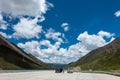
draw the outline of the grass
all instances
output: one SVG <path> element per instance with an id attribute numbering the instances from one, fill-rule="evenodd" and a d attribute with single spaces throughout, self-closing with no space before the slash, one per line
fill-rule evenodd
<path id="1" fill-rule="evenodd" d="M 120 70 L 120 60 L 119 62 L 120 58 L 120 49 L 116 49 L 118 50 L 115 52 L 107 53 L 107 54 L 103 51 L 101 51 L 95 54 L 93 52 L 92 55 L 90 54 L 82 58 L 76 62 L 69 64 L 68 67 L 74 66 L 78 66 L 79 65 L 80 66 L 82 70 L 90 70 L 88 69 L 103 71 L 119 70 Z M 97 55 L 97 56 L 94 55 L 98 54 Z"/>

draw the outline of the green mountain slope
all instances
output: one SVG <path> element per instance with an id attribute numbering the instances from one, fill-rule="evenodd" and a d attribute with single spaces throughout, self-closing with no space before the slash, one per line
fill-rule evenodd
<path id="1" fill-rule="evenodd" d="M 36 58 L 35 57 L 31 55 L 26 53 L 23 51 L 18 47 L 14 44 L 13 44 L 8 41 L 3 37 L 0 35 L 0 69 L 44 69 L 49 68 L 49 66 Z"/>
<path id="2" fill-rule="evenodd" d="M 82 57 L 82 58 L 75 62 L 69 64 L 69 66 L 80 66 L 82 70 L 90 70 L 88 69 L 97 70 L 120 70 L 120 38 L 115 39 L 113 42 L 112 42 L 109 44 L 100 48 L 96 49 L 92 51 L 86 55 Z"/>

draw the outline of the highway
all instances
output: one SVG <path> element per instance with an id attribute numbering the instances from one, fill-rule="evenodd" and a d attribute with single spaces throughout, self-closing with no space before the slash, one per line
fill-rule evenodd
<path id="1" fill-rule="evenodd" d="M 0 73 L 0 80 L 120 80 L 120 77 L 115 76 L 106 74 L 91 73 L 84 73 L 76 72 L 69 74 L 67 72 L 61 73 L 55 73 L 55 72 L 51 70 L 52 71 L 48 70 L 50 71 L 46 70 L 41 70 L 43 71 L 36 71 L 22 72 L 7 73 Z"/>

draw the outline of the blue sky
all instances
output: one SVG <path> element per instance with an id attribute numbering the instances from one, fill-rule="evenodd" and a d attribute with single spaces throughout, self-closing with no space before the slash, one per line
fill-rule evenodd
<path id="1" fill-rule="evenodd" d="M 118 30 L 120 23 L 120 19 L 119 17 L 115 17 L 114 13 L 119 10 L 120 4 L 119 6 L 120 1 L 119 0 L 113 1 L 115 0 L 92 0 L 94 1 L 86 0 L 68 0 L 70 1 L 64 0 L 59 0 L 61 1 L 53 0 L 49 0 L 54 4 L 54 8 L 51 9 L 46 15 L 46 21 L 45 25 L 52 26 L 58 31 L 61 31 L 60 26 L 61 23 L 66 22 L 70 24 L 70 31 L 66 32 L 66 37 L 67 35 L 70 41 L 72 39 L 69 36 L 70 33 L 73 38 L 71 42 L 75 43 L 76 41 L 76 37 L 82 32 L 87 31 L 91 34 L 94 34 L 101 30 L 111 32 L 116 34 L 116 37 L 119 37 L 119 28 Z M 51 24 L 46 24 L 49 23 Z"/>
<path id="2" fill-rule="evenodd" d="M 45 62 L 50 63 L 69 63 L 77 60 L 81 57 L 85 55 L 92 50 L 105 45 L 109 43 L 116 38 L 120 36 L 120 31 L 119 33 L 120 25 L 120 4 L 119 6 L 120 1 L 118 0 L 91 0 L 93 1 L 87 0 L 34 0 L 23 0 L 19 1 L 13 0 L 9 1 L 5 0 L 0 0 L 1 1 L 0 6 L 0 34 L 7 38 L 10 41 L 14 43 L 28 53 L 32 54 L 39 59 Z"/>

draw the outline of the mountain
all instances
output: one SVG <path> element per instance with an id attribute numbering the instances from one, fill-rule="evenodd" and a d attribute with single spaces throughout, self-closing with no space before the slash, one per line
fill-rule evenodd
<path id="1" fill-rule="evenodd" d="M 10 42 L 1 35 L 0 36 L 0 69 L 44 69 L 49 68 L 49 66 L 36 58 L 32 55 L 30 54 L 28 54 L 22 50 L 14 44 Z"/>
<path id="2" fill-rule="evenodd" d="M 81 58 L 77 61 L 69 64 L 68 66 L 70 67 L 71 66 L 80 66 L 82 70 L 90 70 L 88 69 L 97 70 L 108 70 L 106 71 L 113 70 L 120 70 L 120 38 L 116 38 L 115 40 L 105 46 L 101 47 L 90 52 L 86 55 Z"/>
<path id="3" fill-rule="evenodd" d="M 46 63 L 54 69 L 57 68 L 64 68 L 67 64 L 54 63 Z"/>

